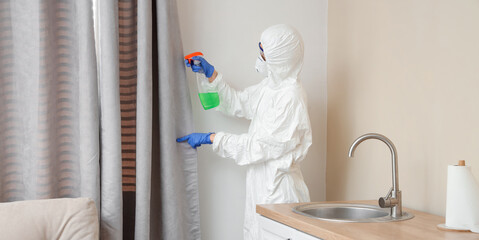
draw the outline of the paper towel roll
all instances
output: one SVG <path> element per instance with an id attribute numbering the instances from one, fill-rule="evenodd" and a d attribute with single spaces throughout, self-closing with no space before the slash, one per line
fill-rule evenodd
<path id="1" fill-rule="evenodd" d="M 446 215 L 446 227 L 451 228 L 464 229 L 468 229 L 475 232 L 478 231 L 479 225 L 479 186 L 473 175 L 472 175 L 470 166 L 448 165 L 447 190 Z"/>

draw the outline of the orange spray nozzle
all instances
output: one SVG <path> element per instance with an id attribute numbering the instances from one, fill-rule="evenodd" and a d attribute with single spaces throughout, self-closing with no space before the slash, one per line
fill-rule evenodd
<path id="1" fill-rule="evenodd" d="M 188 60 L 189 63 L 192 64 L 192 58 L 196 56 L 203 56 L 202 52 L 195 52 L 190 54 L 189 54 L 184 57 L 185 60 Z"/>

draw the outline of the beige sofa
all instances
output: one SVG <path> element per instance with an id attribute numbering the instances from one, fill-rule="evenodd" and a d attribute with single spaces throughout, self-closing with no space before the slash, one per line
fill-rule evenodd
<path id="1" fill-rule="evenodd" d="M 98 213 L 94 201 L 87 198 L 64 198 L 60 199 L 34 200 L 4 203 L 0 203 L 0 239 L 11 240 L 51 240 L 55 239 L 76 240 L 95 240 L 99 239 L 99 228 Z"/>

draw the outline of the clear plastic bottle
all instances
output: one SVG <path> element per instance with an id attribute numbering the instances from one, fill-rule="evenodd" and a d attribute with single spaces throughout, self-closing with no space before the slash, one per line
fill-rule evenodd
<path id="1" fill-rule="evenodd" d="M 197 81 L 198 91 L 198 95 L 202 105 L 205 110 L 211 109 L 217 107 L 220 102 L 218 92 L 213 87 L 206 76 L 203 71 L 195 73 Z M 190 63 L 199 66 L 201 61 L 191 59 L 192 57 L 197 56 L 203 56 L 202 52 L 195 52 L 184 57 L 190 62 Z"/>

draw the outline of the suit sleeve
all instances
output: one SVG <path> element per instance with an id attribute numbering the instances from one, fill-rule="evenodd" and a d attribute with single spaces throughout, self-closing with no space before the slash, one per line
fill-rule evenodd
<path id="1" fill-rule="evenodd" d="M 214 86 L 218 91 L 219 96 L 220 100 L 220 104 L 217 108 L 217 110 L 229 115 L 237 117 L 243 117 L 249 119 L 253 118 L 253 111 L 251 101 L 251 96 L 256 90 L 258 86 L 253 86 L 249 87 L 242 91 L 238 91 L 230 86 L 224 81 L 221 73 L 218 73 L 217 78 L 213 82 Z"/>

